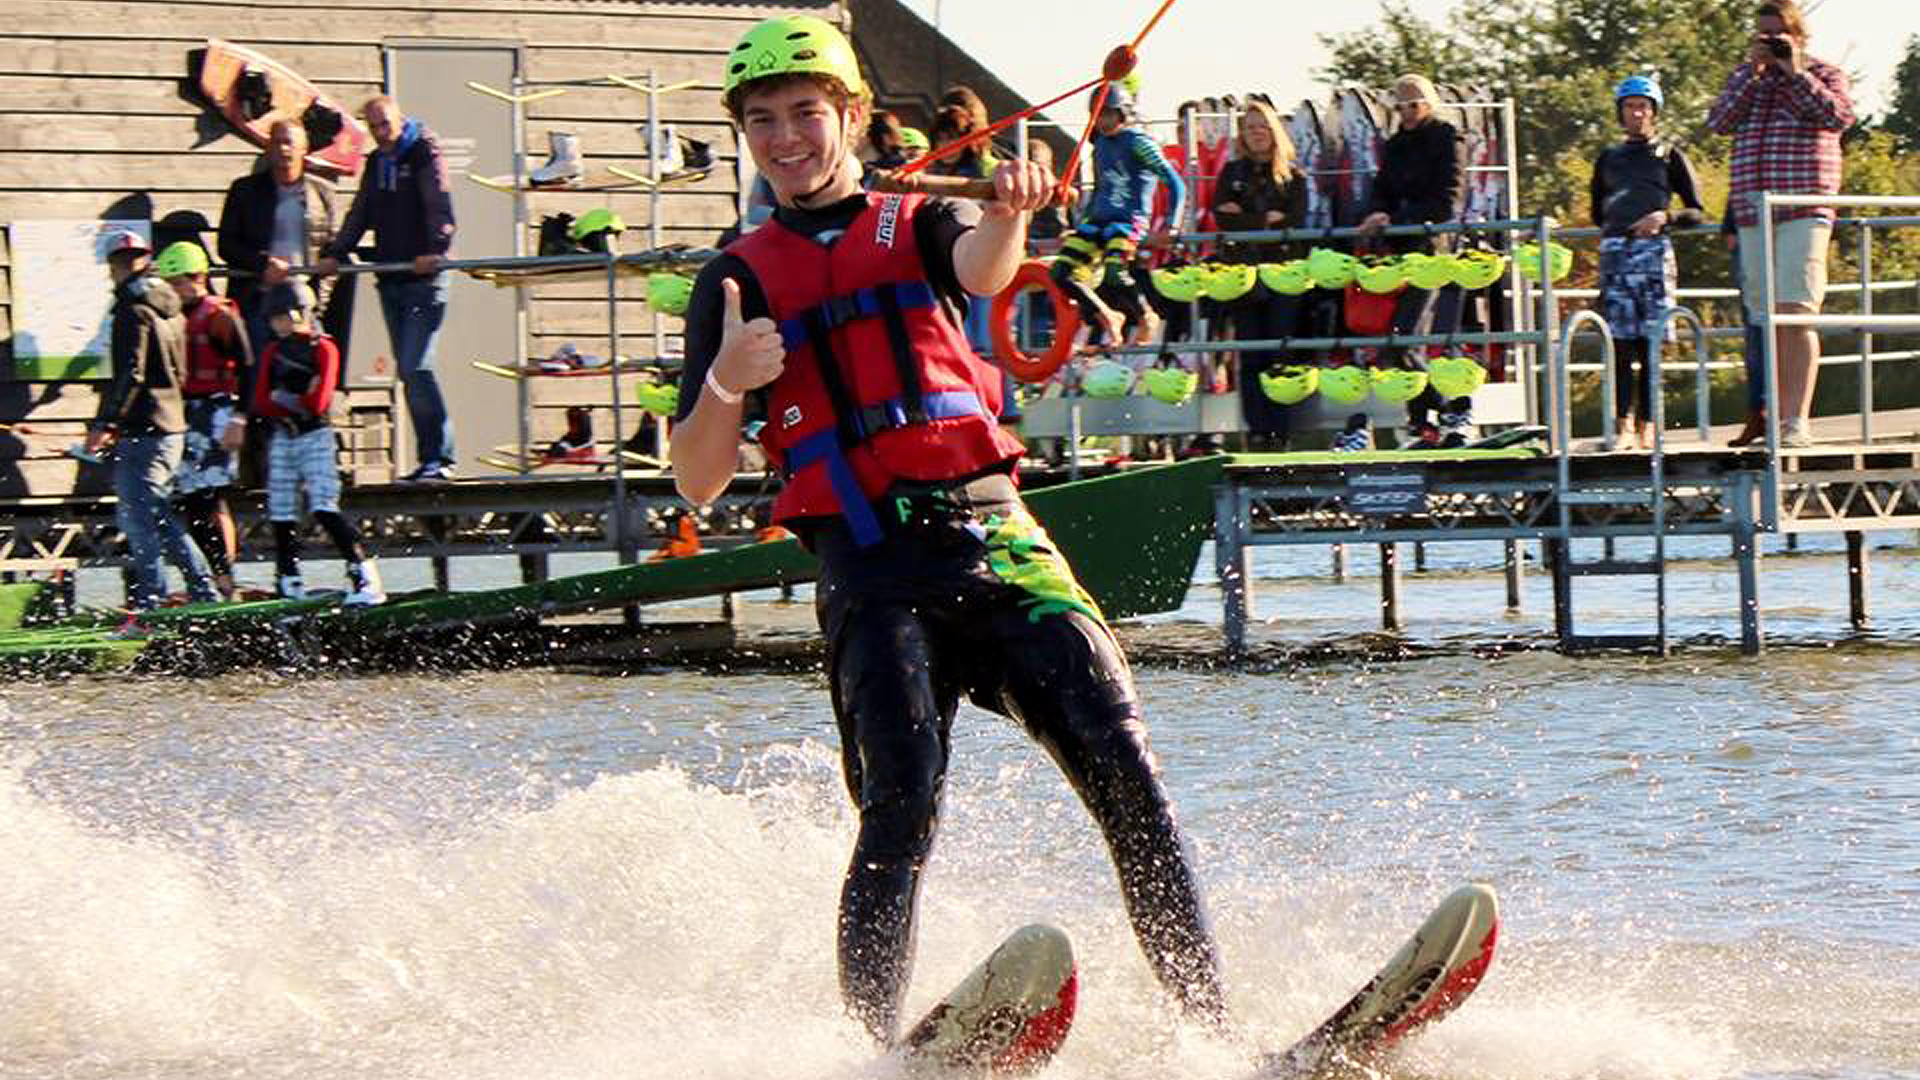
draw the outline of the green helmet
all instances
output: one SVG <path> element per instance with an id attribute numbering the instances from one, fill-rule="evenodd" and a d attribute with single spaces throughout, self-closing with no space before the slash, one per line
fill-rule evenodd
<path id="1" fill-rule="evenodd" d="M 1258 268 L 1259 280 L 1272 292 L 1283 295 L 1300 295 L 1313 288 L 1313 281 L 1305 260 L 1297 259 L 1279 263 L 1265 263 Z"/>
<path id="2" fill-rule="evenodd" d="M 1357 404 L 1367 398 L 1371 390 L 1371 379 L 1367 370 L 1353 365 L 1322 370 L 1319 388 L 1321 395 L 1336 404 L 1349 405 Z"/>
<path id="3" fill-rule="evenodd" d="M 1183 405 L 1194 393 L 1198 384 L 1198 373 L 1175 367 L 1155 367 L 1144 372 L 1142 378 L 1147 394 L 1170 405 Z"/>
<path id="4" fill-rule="evenodd" d="M 1372 389 L 1376 397 L 1385 402 L 1393 404 L 1403 404 L 1419 396 L 1427 387 L 1429 379 L 1427 372 L 1392 368 L 1374 370 L 1371 374 Z"/>
<path id="5" fill-rule="evenodd" d="M 1321 369 L 1316 366 L 1294 364 L 1259 373 L 1259 382 L 1262 390 L 1269 399 L 1279 404 L 1288 405 L 1298 404 L 1313 394 L 1319 387 Z"/>
<path id="6" fill-rule="evenodd" d="M 1307 267 L 1316 287 L 1340 290 L 1353 281 L 1357 261 L 1350 255 L 1327 248 L 1315 247 L 1308 254 Z"/>
<path id="7" fill-rule="evenodd" d="M 1413 252 L 1402 256 L 1408 282 L 1417 288 L 1428 290 L 1438 289 L 1453 282 L 1456 263 L 1455 257 L 1450 254 L 1432 254 Z"/>
<path id="8" fill-rule="evenodd" d="M 1152 269 L 1150 277 L 1157 291 L 1168 300 L 1180 303 L 1188 303 L 1198 299 L 1206 282 L 1206 272 L 1200 265 L 1195 264 L 1176 268 L 1164 267 Z"/>
<path id="9" fill-rule="evenodd" d="M 583 242 L 598 234 L 608 232 L 618 233 L 624 231 L 626 227 L 624 221 L 618 214 L 607 208 L 598 208 L 586 212 L 573 222 L 569 229 L 569 237 L 577 242 Z"/>
<path id="10" fill-rule="evenodd" d="M 686 312 L 694 283 L 692 278 L 673 273 L 653 273 L 647 277 L 647 302 L 655 311 L 670 315 L 682 315 Z"/>
<path id="11" fill-rule="evenodd" d="M 1468 289 L 1486 288 L 1498 280 L 1506 272 L 1506 257 L 1499 253 L 1481 249 L 1472 249 L 1456 254 L 1452 275 L 1454 283 Z"/>
<path id="12" fill-rule="evenodd" d="M 1537 281 L 1541 279 L 1541 255 L 1538 245 L 1530 243 L 1517 244 L 1514 250 L 1514 261 L 1524 275 Z M 1547 261 L 1547 270 L 1552 280 L 1559 281 L 1570 272 L 1573 262 L 1573 251 L 1556 242 L 1550 243 Z"/>
<path id="13" fill-rule="evenodd" d="M 1430 384 L 1442 397 L 1453 398 L 1469 396 L 1487 381 L 1487 373 L 1484 367 L 1472 357 L 1459 355 L 1438 357 L 1429 362 Z"/>
<path id="14" fill-rule="evenodd" d="M 1098 398 L 1116 398 L 1125 396 L 1130 392 L 1135 376 L 1134 370 L 1127 365 L 1115 360 L 1108 359 L 1099 361 L 1088 368 L 1082 379 L 1082 387 L 1087 396 Z"/>
<path id="15" fill-rule="evenodd" d="M 928 136 L 918 128 L 908 127 L 901 127 L 901 148 L 906 151 L 916 151 L 924 153 L 929 150 L 931 146 Z"/>
<path id="16" fill-rule="evenodd" d="M 671 383 L 644 383 L 638 389 L 637 394 L 640 406 L 647 412 L 656 416 L 671 417 L 677 412 L 678 399 L 678 385 Z"/>
<path id="17" fill-rule="evenodd" d="M 731 94 L 737 87 L 758 79 L 785 74 L 820 74 L 838 79 L 853 95 L 864 96 L 867 92 L 853 49 L 839 29 L 819 18 L 807 15 L 787 15 L 768 18 L 749 29 L 730 53 L 723 83 L 723 94 Z"/>
<path id="18" fill-rule="evenodd" d="M 150 267 L 150 273 L 161 278 L 170 278 L 208 272 L 210 261 L 205 249 L 195 242 L 182 240 L 170 244 L 155 258 Z"/>
<path id="19" fill-rule="evenodd" d="M 1392 294 L 1402 289 L 1407 284 L 1407 267 L 1399 259 L 1384 259 L 1376 261 L 1363 261 L 1356 264 L 1353 271 L 1353 276 L 1363 290 L 1376 294 Z"/>
<path id="20" fill-rule="evenodd" d="M 1216 264 L 1206 268 L 1203 291 L 1208 298 L 1225 303 L 1235 301 L 1243 297 L 1251 290 L 1257 279 L 1257 267 L 1253 264 Z"/>

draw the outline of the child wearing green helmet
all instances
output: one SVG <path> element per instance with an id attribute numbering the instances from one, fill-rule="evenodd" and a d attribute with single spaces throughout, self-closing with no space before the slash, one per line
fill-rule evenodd
<path id="1" fill-rule="evenodd" d="M 771 516 L 819 558 L 817 618 L 828 647 L 827 667 L 850 793 L 859 809 L 858 837 L 842 885 L 837 943 L 841 992 L 850 1012 L 883 1044 L 894 1043 L 912 964 L 915 901 L 936 830 L 952 720 L 962 694 L 1017 716 L 1054 755 L 1108 839 L 1141 945 L 1164 984 L 1195 1013 L 1217 1020 L 1224 999 L 1198 888 L 1150 752 L 1127 665 L 1095 602 L 1023 503 L 1011 475 L 1025 450 L 1000 424 L 1001 370 L 974 354 L 959 328 L 966 294 L 996 295 L 1023 262 L 1029 216 L 1053 197 L 1053 177 L 1028 161 L 1001 161 L 991 175 L 998 197 L 988 205 L 863 191 L 855 148 L 866 130 L 867 88 L 844 36 L 813 16 L 781 16 L 752 27 L 729 57 L 723 93 L 744 149 L 775 193 L 774 215 L 701 269 L 686 314 L 686 352 L 670 452 L 677 490 L 694 505 L 711 504 L 732 482 L 745 424 L 760 419 L 759 447 L 783 479 Z"/>

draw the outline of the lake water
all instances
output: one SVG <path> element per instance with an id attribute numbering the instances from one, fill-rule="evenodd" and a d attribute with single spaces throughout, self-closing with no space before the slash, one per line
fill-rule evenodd
<path id="1" fill-rule="evenodd" d="M 1471 878 L 1500 889 L 1505 923 L 1500 954 L 1476 997 L 1407 1046 L 1392 1072 L 1415 1078 L 1860 1080 L 1920 1073 L 1920 594 L 1911 550 L 1875 552 L 1875 635 L 1846 631 L 1845 572 L 1829 541 L 1818 553 L 1768 561 L 1761 599 L 1774 650 L 1758 660 L 1700 644 L 1668 660 L 1492 653 L 1483 644 L 1543 638 L 1552 610 L 1535 574 L 1521 616 L 1506 616 L 1491 545 L 1432 548 L 1433 573 L 1406 577 L 1409 635 L 1434 655 L 1198 671 L 1146 661 L 1137 672 L 1157 750 L 1207 889 L 1241 1040 L 1220 1040 L 1178 1022 L 1132 943 L 1098 837 L 1047 759 L 1003 720 L 966 708 L 957 723 L 942 833 L 925 887 L 911 1011 L 926 1006 L 1017 924 L 1048 919 L 1068 929 L 1081 953 L 1081 1020 L 1047 1078 L 1231 1080 L 1255 1046 L 1289 1043 L 1359 985 L 1442 895 Z M 854 831 L 819 677 L 658 672 L 617 677 L 526 670 L 453 676 L 84 680 L 0 689 L 0 1077 L 861 1078 L 887 1076 L 837 1005 L 832 945 L 837 887 Z M 1378 626 L 1376 581 L 1328 582 L 1324 549 L 1258 552 L 1257 644 L 1346 640 Z M 1737 639 L 1731 566 L 1689 561 L 1671 580 L 1676 634 Z M 1582 628 L 1640 628 L 1651 613 L 1642 584 L 1606 580 L 1581 595 Z M 1186 608 L 1128 637 L 1207 642 L 1217 631 L 1217 597 L 1202 586 Z"/>

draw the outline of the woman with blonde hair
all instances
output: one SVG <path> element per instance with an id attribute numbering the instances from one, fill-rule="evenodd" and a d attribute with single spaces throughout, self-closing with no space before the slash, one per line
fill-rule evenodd
<path id="1" fill-rule="evenodd" d="M 1223 168 L 1214 190 L 1212 210 L 1221 230 L 1231 232 L 1283 229 L 1303 225 L 1308 211 L 1308 179 L 1297 163 L 1294 145 L 1273 107 L 1258 99 L 1247 101 L 1239 118 L 1233 156 Z M 1281 362 L 1281 353 L 1263 350 L 1240 354 L 1238 382 L 1251 449 L 1285 449 L 1289 433 L 1288 407 L 1270 400 L 1261 388 L 1258 375 Z M 1295 336 L 1300 322 L 1302 297 L 1281 294 L 1258 285 L 1228 310 L 1236 339 L 1249 341 Z M 1277 241 L 1227 241 L 1222 246 L 1222 261 L 1245 263 L 1278 262 L 1294 256 L 1299 246 Z"/>

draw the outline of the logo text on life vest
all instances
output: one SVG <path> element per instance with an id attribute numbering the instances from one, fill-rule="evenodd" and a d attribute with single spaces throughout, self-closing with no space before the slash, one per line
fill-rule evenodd
<path id="1" fill-rule="evenodd" d="M 791 428 L 797 426 L 803 418 L 800 408 L 796 405 L 789 405 L 784 411 L 782 417 L 783 428 Z"/>
<path id="2" fill-rule="evenodd" d="M 886 199 L 882 204 L 877 226 L 876 241 L 879 246 L 890 249 L 894 246 L 898 216 L 902 200 L 901 196 L 895 195 Z"/>

